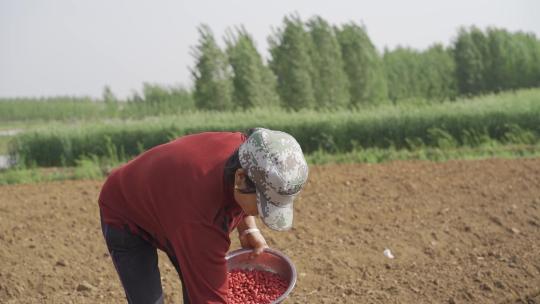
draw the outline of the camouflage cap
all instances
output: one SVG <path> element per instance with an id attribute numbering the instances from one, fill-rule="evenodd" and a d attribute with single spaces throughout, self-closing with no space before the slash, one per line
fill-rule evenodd
<path id="1" fill-rule="evenodd" d="M 255 183 L 259 214 L 266 225 L 272 229 L 280 231 L 291 229 L 293 220 L 293 201 L 307 180 L 308 174 L 308 167 L 299 144 L 291 135 L 283 132 L 260 128 L 255 130 L 239 148 L 239 157 L 242 168 L 247 171 L 248 177 Z"/>

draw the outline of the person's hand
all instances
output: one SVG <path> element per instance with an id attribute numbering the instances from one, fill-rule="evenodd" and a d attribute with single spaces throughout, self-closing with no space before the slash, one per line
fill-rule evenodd
<path id="1" fill-rule="evenodd" d="M 245 235 L 239 235 L 239 238 L 242 248 L 252 248 L 253 250 L 251 254 L 250 253 L 250 258 L 254 258 L 258 256 L 263 252 L 264 248 L 269 248 L 264 237 L 263 236 L 260 231 L 256 231 Z"/>

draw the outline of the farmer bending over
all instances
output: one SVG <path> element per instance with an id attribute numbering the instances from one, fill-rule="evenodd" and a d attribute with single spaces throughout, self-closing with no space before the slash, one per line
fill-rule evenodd
<path id="1" fill-rule="evenodd" d="M 249 134 L 222 132 L 212 132 L 186 136 L 153 148 L 112 172 L 103 186 L 99 199 L 102 228 L 109 252 L 126 294 L 128 303 L 164 303 L 158 263 L 157 247 L 166 252 L 177 271 L 182 282 L 184 303 L 227 303 L 227 271 L 225 257 L 230 245 L 229 233 L 237 227 L 241 244 L 245 248 L 253 248 L 253 255 L 258 255 L 268 246 L 264 238 L 257 228 L 254 216 L 259 215 L 264 223 L 272 229 L 282 231 L 291 228 L 293 219 L 293 200 L 307 180 L 308 168 L 300 147 L 295 139 L 287 133 L 260 128 L 250 130 Z"/>

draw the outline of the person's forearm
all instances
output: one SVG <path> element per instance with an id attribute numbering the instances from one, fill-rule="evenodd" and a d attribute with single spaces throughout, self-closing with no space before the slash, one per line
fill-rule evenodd
<path id="1" fill-rule="evenodd" d="M 251 228 L 257 228 L 255 217 L 256 216 L 247 216 L 242 220 L 240 221 L 237 227 L 238 231 L 240 234 L 245 230 Z"/>

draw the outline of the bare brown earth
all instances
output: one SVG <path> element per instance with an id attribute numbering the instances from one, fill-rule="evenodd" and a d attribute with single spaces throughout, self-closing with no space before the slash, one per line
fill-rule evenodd
<path id="1" fill-rule="evenodd" d="M 494 160 L 479 161 L 454 161 L 443 163 L 417 162 L 397 162 L 380 165 L 335 165 L 312 167 L 309 183 L 295 207 L 295 228 L 287 233 L 276 233 L 263 229 L 270 245 L 287 253 L 296 264 L 299 275 L 297 287 L 286 303 L 540 303 L 540 159 Z M 123 303 L 123 292 L 103 242 L 98 223 L 97 197 L 102 181 L 71 181 L 33 185 L 0 186 L 0 303 Z M 162 255 L 160 263 L 168 303 L 181 303 L 181 290 L 175 270 Z M 390 249 L 396 258 L 390 259 L 383 255 L 384 248 Z M 235 235 L 231 250 L 239 246 Z"/>

